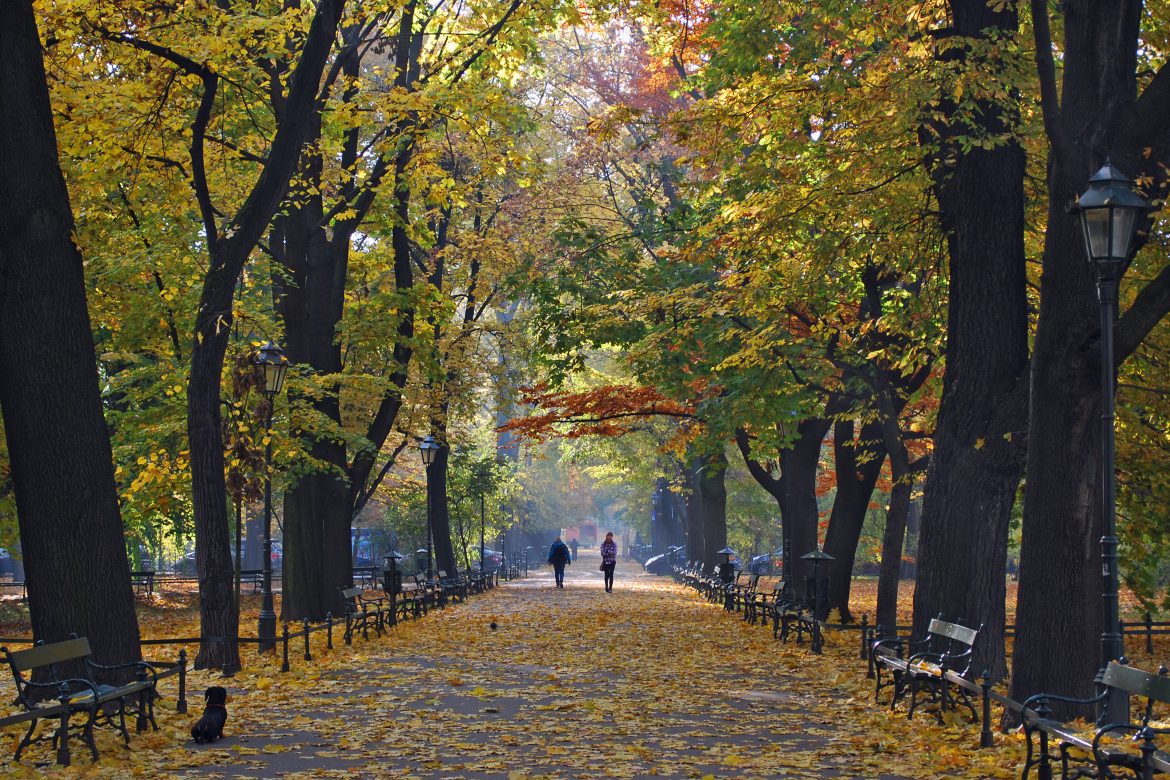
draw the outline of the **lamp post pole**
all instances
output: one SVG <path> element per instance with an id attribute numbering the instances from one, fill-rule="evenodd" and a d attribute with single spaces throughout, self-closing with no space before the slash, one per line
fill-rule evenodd
<path id="1" fill-rule="evenodd" d="M 426 476 L 426 514 L 427 536 L 426 557 L 427 579 L 428 584 L 434 582 L 432 563 L 433 551 L 432 508 L 431 485 L 431 468 L 440 446 L 431 434 L 428 434 L 420 445 L 420 451 L 425 468 Z"/>
<path id="2" fill-rule="evenodd" d="M 485 496 L 481 486 L 480 496 L 481 510 L 480 557 L 480 576 L 482 582 L 486 575 L 485 546 Z"/>
<path id="3" fill-rule="evenodd" d="M 254 360 L 255 365 L 264 373 L 264 392 L 269 401 L 265 428 L 267 441 L 266 448 L 265 472 L 262 580 L 262 603 L 258 621 L 258 651 L 262 653 L 275 649 L 276 619 L 272 589 L 272 549 L 271 526 L 272 513 L 271 484 L 272 443 L 271 430 L 275 397 L 280 392 L 288 366 L 288 361 L 278 346 L 269 341 L 258 352 Z"/>
<path id="4" fill-rule="evenodd" d="M 1113 340 L 1118 307 L 1118 293 L 1120 281 L 1134 254 L 1134 238 L 1141 219 L 1154 207 L 1133 190 L 1131 181 L 1107 161 L 1091 178 L 1089 190 L 1080 197 L 1072 210 L 1080 216 L 1086 252 L 1096 271 L 1098 297 L 1100 308 L 1100 371 L 1102 406 L 1102 518 L 1101 557 L 1103 626 L 1101 638 L 1102 667 L 1098 679 L 1099 683 L 1109 663 L 1122 658 L 1123 648 L 1119 609 L 1119 559 L 1116 526 L 1115 437 L 1115 370 Z M 1129 700 L 1124 691 L 1112 686 L 1099 714 L 1098 724 L 1128 722 Z"/>

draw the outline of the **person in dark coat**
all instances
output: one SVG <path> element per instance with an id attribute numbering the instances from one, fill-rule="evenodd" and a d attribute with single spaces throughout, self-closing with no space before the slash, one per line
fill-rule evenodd
<path id="1" fill-rule="evenodd" d="M 575 538 L 570 541 L 569 545 L 571 550 L 571 561 L 576 563 L 578 556 L 578 548 L 579 544 L 578 540 Z"/>
<path id="2" fill-rule="evenodd" d="M 553 566 L 557 588 L 563 588 L 564 572 L 565 566 L 569 564 L 571 560 L 571 552 L 558 535 L 551 547 L 548 556 L 548 563 Z"/>

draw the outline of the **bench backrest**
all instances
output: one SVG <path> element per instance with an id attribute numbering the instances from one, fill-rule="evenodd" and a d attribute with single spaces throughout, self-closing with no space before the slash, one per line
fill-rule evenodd
<path id="1" fill-rule="evenodd" d="M 978 630 L 937 619 L 931 619 L 928 629 L 929 633 L 952 640 L 968 647 L 973 645 L 978 634 Z"/>
<path id="2" fill-rule="evenodd" d="M 79 660 L 87 657 L 92 653 L 86 636 L 49 644 L 38 645 L 31 648 L 13 652 L 6 649 L 9 663 L 14 672 L 24 672 L 65 662 Z"/>
<path id="3" fill-rule="evenodd" d="M 972 629 L 959 624 L 951 623 L 935 617 L 928 626 L 927 650 L 940 656 L 950 670 L 964 677 L 968 674 L 973 657 L 973 646 L 981 629 Z"/>
<path id="4" fill-rule="evenodd" d="M 1104 685 L 1123 690 L 1132 695 L 1143 697 L 1155 701 L 1166 703 L 1170 703 L 1170 678 L 1163 673 L 1154 674 L 1115 662 L 1110 662 L 1102 679 Z"/>

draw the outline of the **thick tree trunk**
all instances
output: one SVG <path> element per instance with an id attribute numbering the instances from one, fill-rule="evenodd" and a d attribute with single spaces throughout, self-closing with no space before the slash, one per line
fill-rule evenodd
<path id="1" fill-rule="evenodd" d="M 698 489 L 699 475 L 702 464 L 700 458 L 692 458 L 684 471 L 687 482 L 691 489 L 687 493 L 685 502 L 686 508 L 685 524 L 687 539 L 687 552 L 689 560 L 703 562 L 705 570 L 709 558 L 704 534 L 703 509 L 700 492 Z M 714 547 L 716 551 L 723 547 Z"/>
<path id="2" fill-rule="evenodd" d="M 858 439 L 854 439 L 854 422 L 850 420 L 834 423 L 834 448 L 836 464 L 837 489 L 823 550 L 834 558 L 826 567 L 829 583 L 827 611 L 838 610 L 841 622 L 850 623 L 853 619 L 849 607 L 849 597 L 856 551 L 876 482 L 886 456 L 886 451 L 880 422 L 871 422 L 863 425 Z"/>
<path id="3" fill-rule="evenodd" d="M 1139 101 L 1136 96 L 1135 61 L 1143 3 L 1132 0 L 1106 4 L 1081 1 L 1065 3 L 1063 93 L 1059 111 L 1055 105 L 1055 78 L 1047 95 L 1045 116 L 1051 144 L 1048 172 L 1049 211 L 1043 264 L 1041 305 L 1033 354 L 1025 499 L 1012 685 L 1013 698 L 1046 690 L 1081 697 L 1094 693 L 1093 677 L 1102 664 L 1102 562 L 1100 333 L 1095 281 L 1081 242 L 1078 224 L 1063 209 L 1086 188 L 1088 178 L 1107 158 L 1132 175 L 1147 173 L 1153 181 L 1165 182 L 1163 167 L 1168 139 L 1166 127 L 1167 77 L 1165 66 Z M 1126 315 L 1156 323 L 1166 312 L 1140 295 Z M 1120 362 L 1145 334 L 1129 340 L 1122 327 L 1115 342 Z M 1087 714 L 1058 708 L 1058 715 Z"/>
<path id="4" fill-rule="evenodd" d="M 788 542 L 792 549 L 790 555 L 793 566 L 791 577 L 787 571 L 783 575 L 790 581 L 798 597 L 805 597 L 807 580 L 813 575 L 813 567 L 810 561 L 802 560 L 802 556 L 819 548 L 819 507 L 816 490 L 822 443 L 832 423 L 827 419 L 812 419 L 801 422 L 798 429 L 798 437 L 792 449 L 784 452 L 781 458 L 781 468 L 785 476 L 784 515 L 788 528 Z"/>
<path id="5" fill-rule="evenodd" d="M 112 454 L 100 399 L 92 333 L 87 310 L 81 253 L 73 241 L 73 219 L 66 186 L 60 169 L 43 59 L 31 3 L 23 0 L 0 0 L 0 100 L 5 116 L 0 125 L 0 404 L 12 474 L 34 638 L 48 642 L 64 640 L 74 633 L 88 637 L 98 662 L 121 663 L 140 659 L 138 626 L 114 478 Z"/>
<path id="6" fill-rule="evenodd" d="M 1024 211 L 1024 154 L 1015 140 L 992 149 L 963 150 L 953 136 L 970 133 L 965 124 L 929 128 L 940 135 L 934 167 L 935 187 L 950 255 L 950 298 L 944 386 L 935 439 L 935 452 L 926 482 L 913 620 L 916 633 L 922 634 L 930 618 L 942 613 L 951 619 L 985 627 L 976 646 L 973 669 L 991 668 L 998 676 L 1005 671 L 1003 638 L 1008 519 L 1022 470 L 1027 356 L 1027 315 L 1025 294 Z M 952 0 L 953 35 L 982 40 L 993 33 L 1015 36 L 1018 24 L 1015 4 L 996 10 L 984 0 Z M 1009 132 L 1015 119 L 988 105 L 977 117 L 990 134 Z M 943 54 L 951 59 L 965 56 L 965 50 Z"/>
<path id="7" fill-rule="evenodd" d="M 452 539 L 449 508 L 447 498 L 447 484 L 450 448 L 444 444 L 437 453 L 434 462 L 428 470 L 428 488 L 430 499 L 435 565 L 436 570 L 443 570 L 450 576 L 458 569 Z"/>
<path id="8" fill-rule="evenodd" d="M 285 562 L 281 610 L 283 619 L 321 621 L 330 612 L 342 615 L 343 605 L 337 591 L 352 586 L 350 490 L 340 474 L 347 473 L 346 447 L 333 432 L 343 427 L 336 386 L 313 396 L 290 397 L 290 401 L 309 406 L 328 423 L 292 431 L 304 442 L 313 459 L 329 465 L 329 470 L 306 474 L 286 491 L 284 501 Z M 342 315 L 349 249 L 348 232 L 331 239 L 325 232 L 319 187 L 297 199 L 302 205 L 277 220 L 272 243 L 285 270 L 287 282 L 280 285 L 277 308 L 285 324 L 286 354 L 292 363 L 309 366 L 317 375 L 339 375 L 343 369 L 336 329 Z M 321 182 L 321 161 L 315 146 L 309 145 L 302 157 L 300 176 L 306 182 Z M 320 117 L 313 121 L 309 138 L 319 139 Z"/>
<path id="9" fill-rule="evenodd" d="M 749 471 L 759 484 L 778 502 L 781 514 L 786 548 L 784 557 L 792 563 L 791 570 L 785 569 L 783 575 L 799 598 L 803 597 L 806 589 L 806 578 L 812 574 L 812 564 L 799 558 L 818 547 L 819 510 L 816 493 L 816 479 L 822 443 L 831 425 L 830 420 L 817 418 L 802 421 L 797 428 L 797 439 L 791 448 L 782 452 L 780 459 L 781 478 L 773 477 L 768 468 L 751 457 L 749 439 L 744 430 L 737 431 L 736 440 Z"/>
<path id="10" fill-rule="evenodd" d="M 217 220 L 203 178 L 202 128 L 191 146 L 196 174 L 196 188 L 208 241 L 210 260 L 196 317 L 188 391 L 188 428 L 196 541 L 196 561 L 200 586 L 201 647 L 195 661 L 196 668 L 239 668 L 236 640 L 238 620 L 234 605 L 220 407 L 221 374 L 232 321 L 232 301 L 236 280 L 283 198 L 300 156 L 300 149 L 316 105 L 317 93 L 325 63 L 331 50 L 345 0 L 322 0 L 318 5 L 289 87 L 283 116 L 261 174 L 223 237 L 218 234 Z M 206 80 L 202 112 L 211 110 L 206 98 L 214 96 L 214 82 Z"/>
<path id="11" fill-rule="evenodd" d="M 877 603 L 875 625 L 883 627 L 883 636 L 894 636 L 897 622 L 898 594 L 903 550 L 913 484 L 913 479 L 904 473 L 901 477 L 895 476 L 886 518 L 886 526 L 883 536 L 881 559 L 877 592 Z"/>
<path id="12" fill-rule="evenodd" d="M 725 482 L 727 463 L 725 454 L 721 450 L 713 454 L 702 455 L 698 459 L 698 466 L 695 470 L 692 488 L 697 499 L 696 503 L 700 513 L 699 521 L 701 525 L 704 569 L 711 570 L 721 557 L 715 554 L 727 546 L 726 500 L 727 494 Z"/>

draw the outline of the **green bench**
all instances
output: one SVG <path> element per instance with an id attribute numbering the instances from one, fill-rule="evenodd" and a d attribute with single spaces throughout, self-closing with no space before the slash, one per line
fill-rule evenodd
<path id="1" fill-rule="evenodd" d="M 0 648 L 13 674 L 17 695 L 16 702 L 24 711 L 0 720 L 0 727 L 28 722 L 28 729 L 17 745 L 14 760 L 19 760 L 24 750 L 32 744 L 48 741 L 55 747 L 57 764 L 70 764 L 69 738 L 77 735 L 89 747 L 94 761 L 98 761 L 98 751 L 94 739 L 94 727 L 99 724 L 111 726 L 120 733 L 126 745 L 130 742 L 125 720 L 128 714 L 136 717 L 136 731 L 141 732 L 149 726 L 158 729 L 153 710 L 158 675 L 150 664 L 142 661 L 117 665 L 104 665 L 93 662 L 88 638 L 81 637 L 48 644 L 38 644 L 28 649 L 11 651 L 6 647 Z M 103 684 L 98 677 L 133 676 L 134 681 L 119 685 Z M 34 736 L 41 720 L 55 721 L 56 727 L 51 733 Z M 84 676 L 66 671 L 65 666 L 84 668 Z M 72 723 L 74 715 L 84 716 L 80 724 Z"/>

